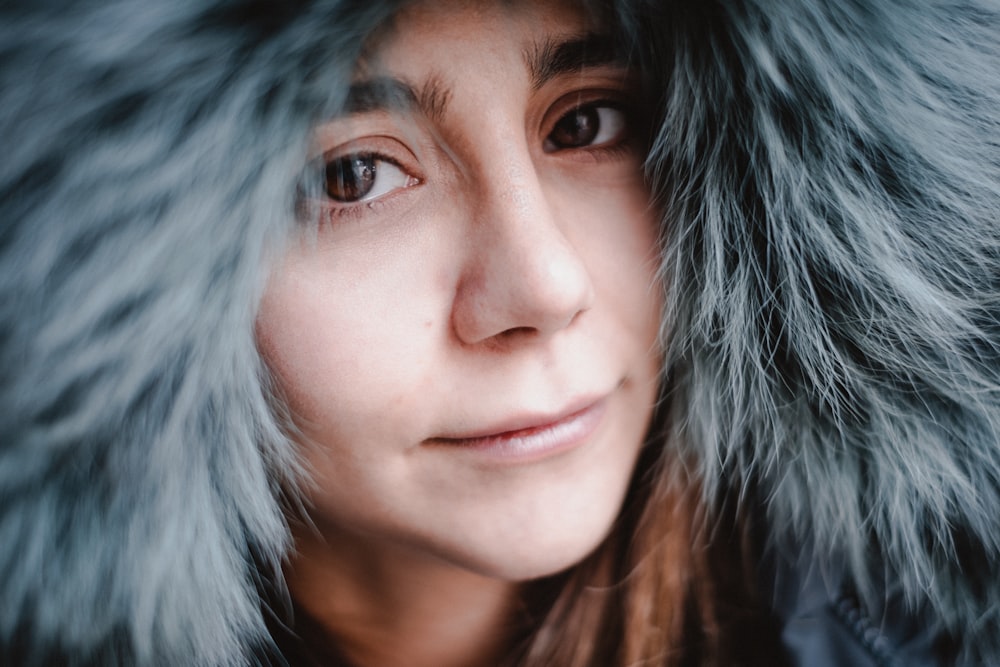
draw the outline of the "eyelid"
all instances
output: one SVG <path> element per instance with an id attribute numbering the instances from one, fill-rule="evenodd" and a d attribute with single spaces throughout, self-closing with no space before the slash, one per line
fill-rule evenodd
<path id="1" fill-rule="evenodd" d="M 558 120 L 571 110 L 579 107 L 604 103 L 605 106 L 611 106 L 627 112 L 631 109 L 632 88 L 623 84 L 619 86 L 611 86 L 605 85 L 582 88 L 578 86 L 574 89 L 559 96 L 547 108 L 542 119 L 542 128 L 548 133 Z"/>
<path id="2" fill-rule="evenodd" d="M 392 135 L 384 134 L 369 134 L 346 141 L 341 142 L 330 148 L 323 148 L 311 161 L 317 164 L 327 164 L 338 159 L 352 155 L 373 155 L 409 170 L 415 170 L 419 168 L 418 160 L 415 154 L 404 142 Z"/>

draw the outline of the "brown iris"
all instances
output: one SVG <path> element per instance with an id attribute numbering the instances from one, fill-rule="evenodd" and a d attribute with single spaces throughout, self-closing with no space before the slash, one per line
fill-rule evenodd
<path id="1" fill-rule="evenodd" d="M 548 138 L 556 147 L 561 149 L 582 147 L 590 145 L 598 134 L 600 127 L 600 116 L 597 108 L 590 106 L 576 108 L 561 118 L 554 126 Z"/>
<path id="2" fill-rule="evenodd" d="M 355 202 L 364 198 L 373 188 L 376 178 L 376 157 L 371 154 L 354 154 L 331 160 L 325 167 L 325 187 L 326 193 L 331 199 L 342 202 Z"/>

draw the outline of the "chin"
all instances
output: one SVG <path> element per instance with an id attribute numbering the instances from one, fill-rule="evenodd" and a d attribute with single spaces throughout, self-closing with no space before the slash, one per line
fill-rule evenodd
<path id="1" fill-rule="evenodd" d="M 521 526 L 521 531 L 511 531 L 471 550 L 461 552 L 452 558 L 464 567 L 489 577 L 514 582 L 536 579 L 552 575 L 577 565 L 597 549 L 611 531 L 617 517 L 620 503 L 610 504 L 604 507 L 593 508 L 561 517 L 553 517 L 556 521 L 536 521 L 533 526 Z"/>
<path id="2" fill-rule="evenodd" d="M 609 531 L 604 531 L 597 538 L 584 544 L 572 545 L 568 547 L 538 553 L 531 557 L 527 557 L 517 562 L 506 563 L 504 567 L 491 575 L 495 578 L 513 582 L 522 582 L 551 576 L 576 566 L 597 549 L 607 535 Z"/>

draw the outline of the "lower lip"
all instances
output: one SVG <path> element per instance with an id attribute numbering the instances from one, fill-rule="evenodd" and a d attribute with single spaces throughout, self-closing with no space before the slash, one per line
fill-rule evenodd
<path id="1" fill-rule="evenodd" d="M 477 438 L 438 438 L 429 440 L 428 444 L 437 445 L 470 451 L 488 458 L 503 462 L 518 463 L 532 462 L 566 452 L 584 444 L 598 428 L 606 410 L 606 398 L 550 424 Z"/>

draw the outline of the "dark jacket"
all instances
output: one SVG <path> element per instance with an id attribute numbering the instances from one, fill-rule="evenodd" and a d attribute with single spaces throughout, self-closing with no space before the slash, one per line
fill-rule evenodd
<path id="1" fill-rule="evenodd" d="M 616 4 L 648 82 L 656 129 L 648 170 L 666 221 L 663 275 L 669 286 L 667 370 L 680 433 L 668 443 L 693 452 L 712 498 L 750 489 L 767 516 L 769 551 L 760 575 L 791 650 L 804 665 L 936 664 L 933 660 L 1000 665 L 1000 6 L 993 0 L 623 0 Z M 0 4 L 0 495 L 0 664 L 237 665 L 251 663 L 270 637 L 259 597 L 273 594 L 288 536 L 280 504 L 296 483 L 293 451 L 270 411 L 252 323 L 266 270 L 291 230 L 296 185 L 311 125 L 339 106 L 363 35 L 388 13 L 387 4 L 328 0 L 7 1 Z"/>

